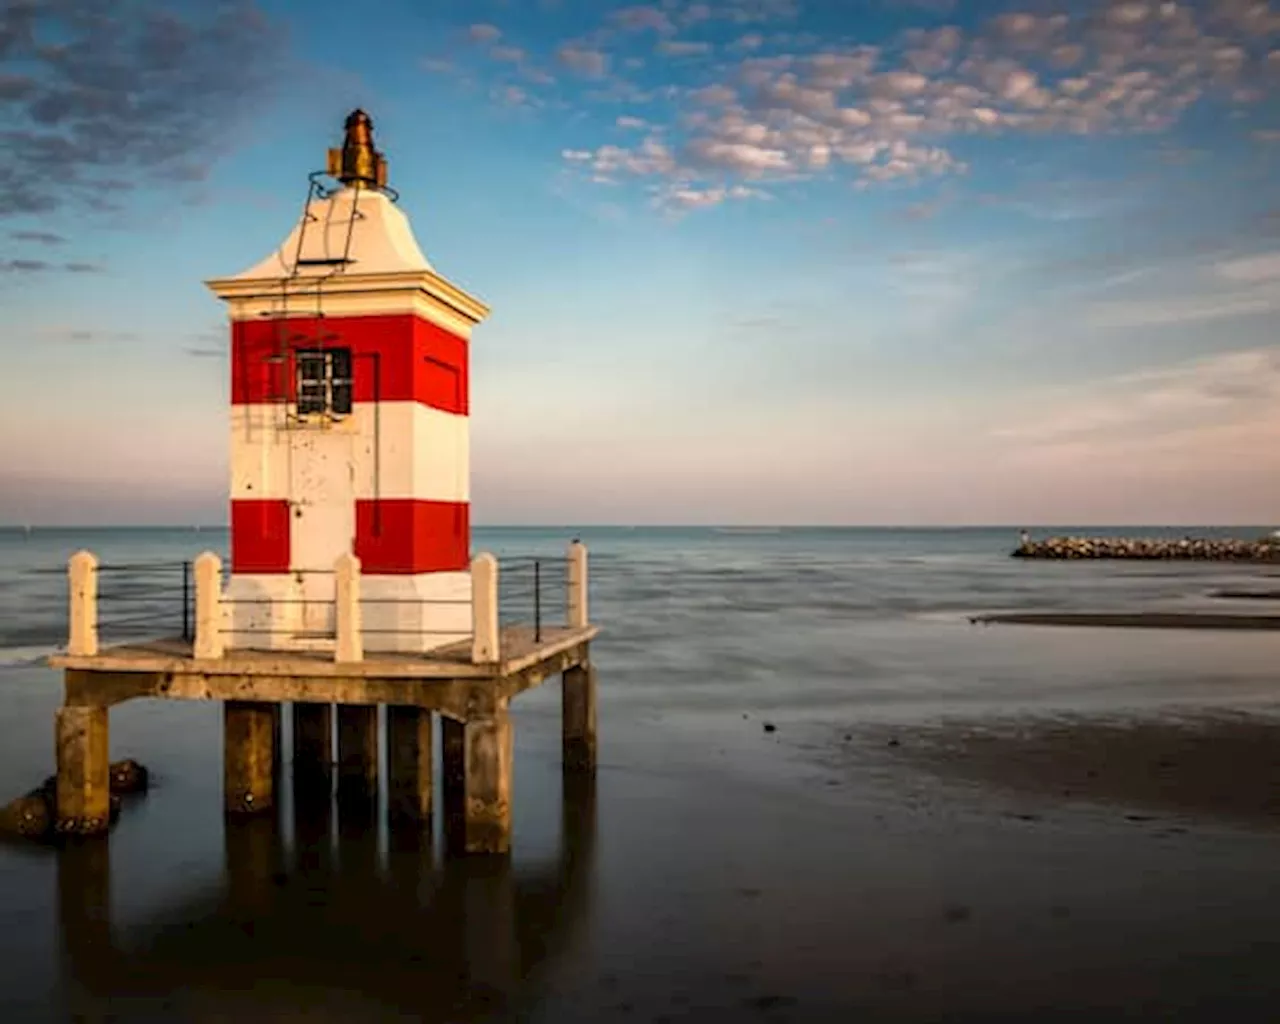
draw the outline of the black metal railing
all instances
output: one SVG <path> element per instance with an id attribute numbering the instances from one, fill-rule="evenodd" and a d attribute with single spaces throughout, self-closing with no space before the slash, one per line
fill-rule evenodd
<path id="1" fill-rule="evenodd" d="M 369 598 L 362 595 L 360 599 L 361 613 L 361 633 L 366 636 L 396 635 L 429 637 L 438 637 L 456 642 L 469 639 L 473 632 L 470 626 L 462 629 L 420 628 L 408 628 L 398 623 L 393 626 L 370 625 L 370 611 L 388 608 L 414 608 L 429 609 L 454 608 L 471 610 L 471 595 L 469 589 L 467 595 L 460 598 Z M 378 621 L 376 615 L 372 621 Z"/>
<path id="2" fill-rule="evenodd" d="M 97 568 L 97 632 L 100 645 L 172 636 L 179 629 L 184 639 L 191 639 L 193 619 L 190 602 L 192 595 L 191 561 L 170 562 L 100 563 Z M 66 569 L 47 571 L 65 575 Z"/>
<path id="3" fill-rule="evenodd" d="M 544 628 L 567 625 L 569 576 L 568 561 L 563 557 L 535 557 L 502 558 L 499 563 L 499 627 L 533 622 L 535 641 L 541 642 Z"/>

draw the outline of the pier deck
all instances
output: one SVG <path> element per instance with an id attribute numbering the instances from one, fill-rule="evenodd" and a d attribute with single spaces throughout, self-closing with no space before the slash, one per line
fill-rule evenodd
<path id="1" fill-rule="evenodd" d="M 379 652 L 354 663 L 334 662 L 332 654 L 321 651 L 233 650 L 216 659 L 196 659 L 193 641 L 173 638 L 107 647 L 92 655 L 53 655 L 48 664 L 66 671 L 66 705 L 108 706 L 139 697 L 281 703 L 288 702 L 370 705 L 386 704 L 426 708 L 462 720 L 507 700 L 557 674 L 585 665 L 589 659 L 589 642 L 599 634 L 599 627 L 543 627 L 537 640 L 533 625 L 516 625 L 500 630 L 500 661 L 487 664 L 474 664 L 470 639 L 423 654 Z"/>
<path id="2" fill-rule="evenodd" d="M 337 561 L 332 649 L 320 650 L 290 644 L 235 646 L 226 625 L 220 559 L 208 551 L 195 561 L 194 636 L 99 646 L 97 560 L 90 552 L 78 552 L 69 563 L 70 634 L 67 652 L 50 657 L 49 665 L 63 670 L 65 695 L 56 716 L 57 760 L 56 823 L 60 833 L 102 834 L 110 828 L 109 719 L 111 707 L 138 698 L 221 701 L 224 708 L 224 811 L 233 815 L 262 813 L 275 806 L 286 709 L 292 722 L 294 781 L 318 782 L 324 795 L 336 768 L 339 797 L 376 803 L 381 775 L 380 706 L 385 705 L 387 798 L 391 817 L 409 825 L 430 822 L 432 810 L 435 716 L 439 714 L 447 835 L 462 853 L 505 853 L 510 849 L 513 736 L 510 701 L 554 675 L 562 676 L 562 752 L 565 772 L 593 774 L 596 761 L 596 677 L 589 646 L 600 630 L 587 619 L 587 549 L 575 541 L 565 563 L 564 624 L 550 624 L 498 625 L 498 561 L 486 553 L 471 561 L 471 634 L 420 653 L 365 651 L 358 560 L 346 554 Z M 534 608 L 548 607 L 535 592 Z M 535 563 L 535 587 L 542 577 Z"/>

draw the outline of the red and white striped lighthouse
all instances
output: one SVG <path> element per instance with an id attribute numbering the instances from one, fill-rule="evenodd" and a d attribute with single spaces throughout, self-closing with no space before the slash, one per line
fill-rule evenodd
<path id="1" fill-rule="evenodd" d="M 333 632 L 334 561 L 349 551 L 359 558 L 366 649 L 423 651 L 458 640 L 471 631 L 469 495 L 469 341 L 472 328 L 489 314 L 485 305 L 433 271 L 386 182 L 386 163 L 373 145 L 371 120 L 360 110 L 347 118 L 345 145 L 329 152 L 328 172 L 340 185 L 326 190 L 316 174 L 301 219 L 278 249 L 243 273 L 206 283 L 228 305 L 231 323 L 231 575 L 226 595 L 226 627 L 233 646 L 295 649 L 324 646 Z"/>

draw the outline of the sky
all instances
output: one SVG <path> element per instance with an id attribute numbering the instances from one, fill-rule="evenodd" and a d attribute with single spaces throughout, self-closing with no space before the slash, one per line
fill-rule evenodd
<path id="1" fill-rule="evenodd" d="M 1249 0 L 708 0 L 452 0 L 331 3 L 324 0 L 0 0 L 0 523 L 222 524 L 227 520 L 228 330 L 223 309 L 201 282 L 252 266 L 287 236 L 349 110 L 368 109 L 399 200 L 434 268 L 493 307 L 472 338 L 472 512 L 475 523 L 804 524 L 1276 523 L 1280 510 L 1280 6 Z"/>

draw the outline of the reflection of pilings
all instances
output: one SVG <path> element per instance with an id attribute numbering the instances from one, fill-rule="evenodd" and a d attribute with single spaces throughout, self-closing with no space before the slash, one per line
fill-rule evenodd
<path id="1" fill-rule="evenodd" d="M 251 920 L 269 913 L 274 900 L 278 879 L 283 878 L 284 852 L 278 817 L 274 812 L 251 817 L 224 819 L 224 835 L 228 902 L 233 913 L 241 920 Z"/>
<path id="2" fill-rule="evenodd" d="M 516 929 L 516 894 L 510 859 L 506 857 L 475 859 L 468 864 L 464 881 L 463 940 L 468 976 L 474 996 L 486 1003 L 505 1000 L 512 995 L 522 975 L 520 949 Z"/>
<path id="3" fill-rule="evenodd" d="M 295 869 L 304 876 L 316 876 L 322 879 L 331 871 L 333 860 L 333 803 L 332 776 L 295 765 L 292 781 L 294 850 Z"/>
<path id="4" fill-rule="evenodd" d="M 361 789 L 357 783 L 346 795 L 339 789 L 337 823 L 339 870 L 343 878 L 358 878 L 363 885 L 378 873 L 378 804 L 375 778 L 374 789 L 371 793 Z"/>
<path id="5" fill-rule="evenodd" d="M 106 916 L 107 844 L 72 851 L 58 867 L 67 978 L 61 991 L 79 998 L 80 1017 L 68 1013 L 59 1019 L 108 1020 L 127 999 L 168 1000 L 183 992 L 201 992 L 200 1005 L 229 1020 L 245 1006 L 246 964 L 256 976 L 278 979 L 275 993 L 264 993 L 254 1010 L 263 1017 L 288 1016 L 293 993 L 344 992 L 382 1007 L 395 1006 L 406 1019 L 442 1019 L 473 1022 L 538 997 L 538 990 L 573 940 L 589 908 L 595 828 L 594 787 L 588 778 L 565 778 L 560 851 L 552 863 L 526 865 L 517 875 L 507 857 L 453 858 L 433 867 L 429 836 L 417 829 L 393 830 L 387 870 L 377 867 L 377 831 L 358 813 L 346 811 L 337 869 L 325 856 L 331 801 L 297 810 L 298 840 L 308 839 L 317 855 L 304 880 L 300 865 L 289 878 L 282 873 L 281 832 L 275 815 L 226 820 L 226 885 L 221 893 L 178 901 L 131 925 L 128 951 L 113 948 Z"/>
<path id="6" fill-rule="evenodd" d="M 110 864 L 109 843 L 104 840 L 69 843 L 57 853 L 58 910 L 62 951 L 62 983 L 60 987 L 65 1003 L 67 1020 L 91 1021 L 96 1019 L 92 1008 L 96 995 L 109 990 L 113 980 L 113 953 L 110 910 Z"/>

